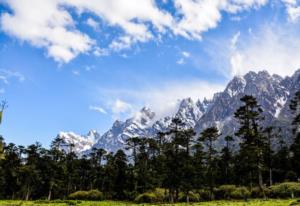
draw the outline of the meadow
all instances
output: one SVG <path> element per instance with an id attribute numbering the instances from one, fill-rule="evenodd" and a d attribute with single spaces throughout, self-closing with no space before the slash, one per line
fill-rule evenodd
<path id="1" fill-rule="evenodd" d="M 20 201 L 6 200 L 2 200 L 0 203 L 1 206 L 139 206 L 137 205 L 146 206 L 156 205 L 167 206 L 183 206 L 187 205 L 186 203 L 168 204 L 136 204 L 128 202 L 112 201 L 49 201 L 51 202 L 45 201 Z M 238 201 L 215 201 L 209 202 L 191 203 L 188 205 L 197 206 L 300 206 L 300 200 L 291 199 L 287 200 L 278 200 L 272 199 L 274 200 L 260 200 Z"/>

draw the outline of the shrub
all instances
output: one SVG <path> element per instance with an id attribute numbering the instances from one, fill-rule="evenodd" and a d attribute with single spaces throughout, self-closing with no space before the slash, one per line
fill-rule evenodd
<path id="1" fill-rule="evenodd" d="M 88 196 L 89 200 L 103 200 L 103 193 L 98 190 L 91 190 L 89 191 L 88 192 Z"/>
<path id="2" fill-rule="evenodd" d="M 88 191 L 79 191 L 72 193 L 69 195 L 69 199 L 76 200 L 93 200 L 91 201 L 99 200 L 103 200 L 103 196 L 102 192 L 101 192 L 97 190 L 92 190 Z"/>
<path id="3" fill-rule="evenodd" d="M 283 183 L 275 185 L 270 187 L 271 197 L 276 198 L 289 198 L 300 197 L 300 183 L 292 182 L 285 182 L 287 183 Z"/>
<path id="4" fill-rule="evenodd" d="M 135 200 L 136 203 L 154 203 L 159 202 L 159 201 L 155 193 L 151 192 L 148 192 L 141 194 L 136 197 Z"/>
<path id="5" fill-rule="evenodd" d="M 166 190 L 162 188 L 156 188 L 153 192 L 156 196 L 159 202 L 161 202 L 167 199 L 167 197 Z"/>
<path id="6" fill-rule="evenodd" d="M 231 194 L 236 188 L 236 186 L 234 185 L 223 185 L 221 186 L 215 190 L 215 194 L 217 199 L 231 199 Z"/>
<path id="7" fill-rule="evenodd" d="M 200 195 L 191 191 L 188 193 L 189 201 L 190 202 L 198 202 L 200 199 Z M 185 193 L 180 193 L 179 196 L 179 201 L 182 202 L 186 202 L 187 198 L 187 197 Z"/>
<path id="8" fill-rule="evenodd" d="M 245 187 L 238 187 L 233 191 L 232 191 L 230 196 L 234 199 L 245 199 L 245 200 L 249 198 L 250 197 L 250 193 L 248 189 Z"/>
<path id="9" fill-rule="evenodd" d="M 205 201 L 210 200 L 210 192 L 208 190 L 202 189 L 203 190 L 198 190 L 197 193 L 199 194 L 199 198 L 201 201 Z"/>
<path id="10" fill-rule="evenodd" d="M 254 187 L 253 189 L 252 187 L 251 193 L 251 197 L 254 198 L 264 198 L 264 194 L 265 196 L 266 197 L 270 197 L 270 189 L 268 188 L 264 188 L 263 191 L 258 187 Z"/>

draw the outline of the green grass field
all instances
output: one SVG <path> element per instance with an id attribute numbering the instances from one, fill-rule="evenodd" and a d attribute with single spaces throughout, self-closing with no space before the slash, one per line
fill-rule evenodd
<path id="1" fill-rule="evenodd" d="M 83 201 L 56 201 L 52 202 L 40 201 L 0 201 L 0 205 L 3 206 L 137 206 L 138 204 L 129 203 L 124 202 L 108 201 L 95 202 Z M 268 201 L 260 200 L 250 200 L 246 202 L 244 201 L 216 201 L 210 202 L 192 203 L 189 205 L 198 206 L 300 206 L 300 200 L 266 200 Z M 188 204 L 183 203 L 179 203 L 177 204 L 159 204 L 157 205 L 174 206 L 184 206 Z M 148 206 L 153 205 L 155 204 L 140 204 L 138 205 L 143 205 Z"/>

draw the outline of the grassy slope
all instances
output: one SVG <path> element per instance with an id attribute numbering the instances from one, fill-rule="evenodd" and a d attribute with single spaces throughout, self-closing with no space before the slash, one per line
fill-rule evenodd
<path id="1" fill-rule="evenodd" d="M 294 200 L 270 200 L 266 201 L 260 200 L 252 200 L 247 202 L 241 201 L 217 201 L 209 202 L 195 203 L 190 205 L 197 206 L 287 206 L 291 205 L 291 203 L 295 203 L 298 201 Z M 68 204 L 64 203 L 53 202 L 48 203 L 42 202 L 35 202 L 27 201 L 29 202 L 13 201 L 0 201 L 0 205 L 3 206 L 57 206 L 68 206 Z M 93 202 L 84 201 L 79 204 L 76 204 L 76 206 L 135 206 L 138 204 L 111 201 Z M 183 206 L 187 204 L 182 203 L 180 204 L 174 204 L 177 206 Z M 294 206 L 300 206 L 300 200 L 298 204 L 292 204 Z M 166 206 L 170 206 L 173 204 L 161 204 Z M 152 204 L 139 204 L 142 205 L 146 205 L 148 206 Z"/>

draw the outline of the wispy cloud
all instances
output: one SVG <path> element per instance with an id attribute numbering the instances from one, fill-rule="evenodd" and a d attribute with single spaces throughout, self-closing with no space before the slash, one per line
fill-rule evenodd
<path id="1" fill-rule="evenodd" d="M 80 71 L 76 70 L 72 70 L 72 74 L 76 76 L 79 76 L 80 75 Z"/>
<path id="2" fill-rule="evenodd" d="M 100 27 L 99 21 L 98 23 L 96 20 L 95 20 L 91 18 L 89 18 L 86 20 L 86 24 L 93 28 L 94 30 L 98 31 Z"/>
<path id="3" fill-rule="evenodd" d="M 18 72 L 11 70 L 4 69 L 0 69 L 0 81 L 4 82 L 5 84 L 9 84 L 10 80 L 15 79 L 19 81 L 19 82 L 23 82 L 25 79 L 24 75 Z"/>
<path id="4" fill-rule="evenodd" d="M 234 35 L 231 41 L 231 47 L 228 58 L 230 62 L 231 68 L 229 68 L 231 75 L 243 74 L 251 70 L 253 71 L 266 70 L 273 74 L 278 74 L 283 76 L 290 75 L 297 69 L 300 68 L 300 61 L 299 57 L 300 51 L 300 42 L 297 30 L 290 26 L 282 27 L 278 27 L 275 25 L 268 25 L 262 27 L 255 31 L 255 33 L 251 32 L 245 35 L 238 33 Z"/>
<path id="5" fill-rule="evenodd" d="M 107 114 L 106 110 L 99 106 L 89 106 L 89 109 L 103 114 Z"/>
<path id="6" fill-rule="evenodd" d="M 180 65 L 181 65 L 185 64 L 185 60 L 182 58 L 181 58 L 175 62 Z"/>
<path id="7" fill-rule="evenodd" d="M 25 79 L 24 75 L 18 72 L 11 70 L 4 69 L 0 69 L 0 93 L 5 93 L 5 87 L 10 84 L 10 83 L 14 81 L 21 82 L 25 81 Z"/>
<path id="8" fill-rule="evenodd" d="M 150 107 L 156 113 L 158 118 L 174 113 L 178 106 L 179 100 L 185 98 L 190 97 L 195 100 L 199 99 L 202 100 L 206 97 L 207 98 L 212 98 L 213 94 L 224 89 L 224 85 L 222 83 L 218 84 L 211 83 L 195 79 L 188 81 L 172 82 L 168 82 L 162 85 L 157 85 L 157 87 L 146 87 L 138 89 L 102 89 L 104 88 L 98 89 L 97 94 L 101 94 L 99 101 L 101 101 L 103 105 L 107 105 L 107 108 L 112 110 L 114 117 L 118 117 L 125 118 L 129 117 L 136 112 L 142 108 L 140 107 L 146 106 Z M 122 99 L 126 99 L 128 101 L 120 100 Z M 122 115 L 118 114 L 122 113 Z"/>
<path id="9" fill-rule="evenodd" d="M 185 64 L 187 59 L 190 58 L 191 55 L 190 52 L 184 51 L 183 50 L 180 54 L 180 58 L 175 62 L 180 65 L 181 65 Z"/>

